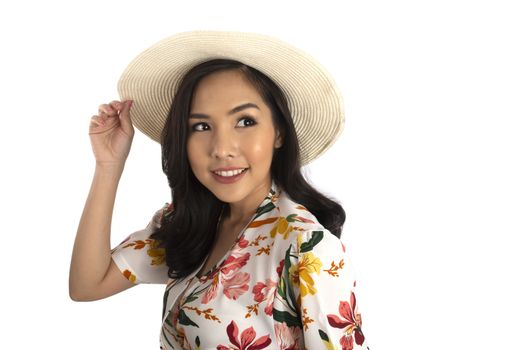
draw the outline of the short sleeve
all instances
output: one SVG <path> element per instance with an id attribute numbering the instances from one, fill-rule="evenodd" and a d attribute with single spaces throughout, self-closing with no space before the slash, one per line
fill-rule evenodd
<path id="1" fill-rule="evenodd" d="M 164 248 L 159 248 L 156 240 L 149 238 L 150 234 L 157 228 L 160 227 L 162 217 L 171 206 L 168 202 L 161 209 L 157 210 L 145 228 L 132 233 L 119 244 L 111 250 L 111 256 L 113 260 L 122 273 L 127 279 L 136 284 L 144 283 L 155 284 L 166 284 L 168 281 L 168 268 L 165 262 L 165 252 Z"/>
<path id="2" fill-rule="evenodd" d="M 308 349 L 368 349 L 362 329 L 362 319 L 356 301 L 355 289 L 356 285 L 355 273 L 344 245 L 340 239 L 324 228 L 304 231 L 298 235 L 290 250 L 289 281 L 293 291 L 294 303 L 299 311 L 304 337 L 304 346 Z"/>

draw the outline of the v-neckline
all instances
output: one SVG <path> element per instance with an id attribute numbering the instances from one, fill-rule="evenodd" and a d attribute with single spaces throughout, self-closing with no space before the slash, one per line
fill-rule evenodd
<path id="1" fill-rule="evenodd" d="M 240 232 L 238 234 L 235 240 L 227 251 L 216 264 L 215 264 L 206 272 L 199 276 L 198 272 L 199 272 L 206 263 L 210 257 L 211 251 L 207 254 L 203 262 L 199 267 L 196 274 L 194 276 L 201 280 L 205 280 L 209 279 L 211 272 L 217 271 L 228 257 L 230 256 L 238 242 L 257 214 L 257 211 L 250 219 Z M 222 219 L 222 215 L 224 211 L 222 209 L 220 217 L 217 224 L 217 231 Z M 215 238 L 214 246 L 219 238 L 217 234 Z"/>
<path id="2" fill-rule="evenodd" d="M 246 230 L 256 217 L 259 213 L 259 209 L 264 206 L 269 199 L 271 202 L 272 195 L 277 192 L 277 187 L 275 182 L 272 178 L 270 189 L 266 196 L 262 200 L 257 209 L 250 219 L 244 227 L 238 234 L 235 240 L 228 250 L 216 264 L 214 265 L 207 271 L 200 276 L 198 275 L 200 271 L 204 266 L 209 258 L 211 254 L 211 249 L 206 256 L 204 260 L 196 270 L 195 274 L 190 278 L 192 279 L 196 277 L 198 279 L 202 282 L 207 281 L 212 276 L 214 276 L 215 272 L 221 267 L 224 262 L 232 253 L 239 240 L 243 235 Z M 224 212 L 224 205 L 223 207 L 216 227 L 216 231 L 217 230 L 222 219 L 222 216 Z M 215 243 L 218 238 L 216 234 Z"/>

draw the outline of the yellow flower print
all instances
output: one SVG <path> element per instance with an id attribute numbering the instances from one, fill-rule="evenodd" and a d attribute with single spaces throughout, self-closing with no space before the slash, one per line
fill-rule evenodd
<path id="1" fill-rule="evenodd" d="M 165 248 L 158 248 L 158 242 L 155 240 L 148 240 L 151 242 L 148 242 L 150 247 L 147 251 L 147 254 L 151 257 L 152 257 L 151 265 L 160 265 L 164 263 L 165 261 Z"/>
<path id="2" fill-rule="evenodd" d="M 275 238 L 276 234 L 278 233 L 283 235 L 283 239 L 287 239 L 288 235 L 292 230 L 293 226 L 289 225 L 289 221 L 284 217 L 279 217 L 279 221 L 278 222 L 270 232 L 271 238 Z"/>
<path id="3" fill-rule="evenodd" d="M 297 265 L 292 265 L 289 270 L 289 274 L 292 281 L 295 286 L 300 288 L 300 292 L 301 298 L 309 294 L 314 295 L 317 291 L 314 285 L 315 283 L 313 279 L 309 274 L 315 273 L 319 274 L 322 266 L 322 261 L 311 252 L 307 252 L 302 254 Z"/>
<path id="4" fill-rule="evenodd" d="M 132 248 L 136 250 L 143 249 L 148 245 L 147 253 L 152 259 L 150 265 L 162 265 L 165 261 L 165 248 L 159 248 L 158 246 L 159 244 L 157 240 L 151 239 L 149 238 L 145 240 L 136 240 L 129 243 L 122 248 Z"/>

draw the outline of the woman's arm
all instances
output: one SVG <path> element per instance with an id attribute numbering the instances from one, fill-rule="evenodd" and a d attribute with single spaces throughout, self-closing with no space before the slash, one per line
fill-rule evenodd
<path id="1" fill-rule="evenodd" d="M 92 183 L 80 221 L 73 249 L 69 277 L 69 293 L 72 300 L 79 301 L 90 301 L 105 298 L 135 285 L 124 277 L 111 258 L 110 235 L 112 215 L 118 185 L 125 163 L 116 163 L 114 164 L 97 164 Z"/>

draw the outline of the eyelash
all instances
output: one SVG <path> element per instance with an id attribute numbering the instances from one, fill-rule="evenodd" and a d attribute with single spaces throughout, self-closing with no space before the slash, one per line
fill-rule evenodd
<path id="1" fill-rule="evenodd" d="M 239 118 L 238 122 L 245 119 L 250 121 L 254 123 L 252 125 L 244 126 L 246 127 L 250 127 L 256 125 L 257 123 L 252 117 L 246 116 L 242 116 L 244 117 Z M 198 132 L 207 131 L 205 130 L 196 130 L 195 128 L 197 125 L 206 124 L 205 122 L 198 122 L 200 123 L 196 123 L 191 126 L 191 132 Z"/>

